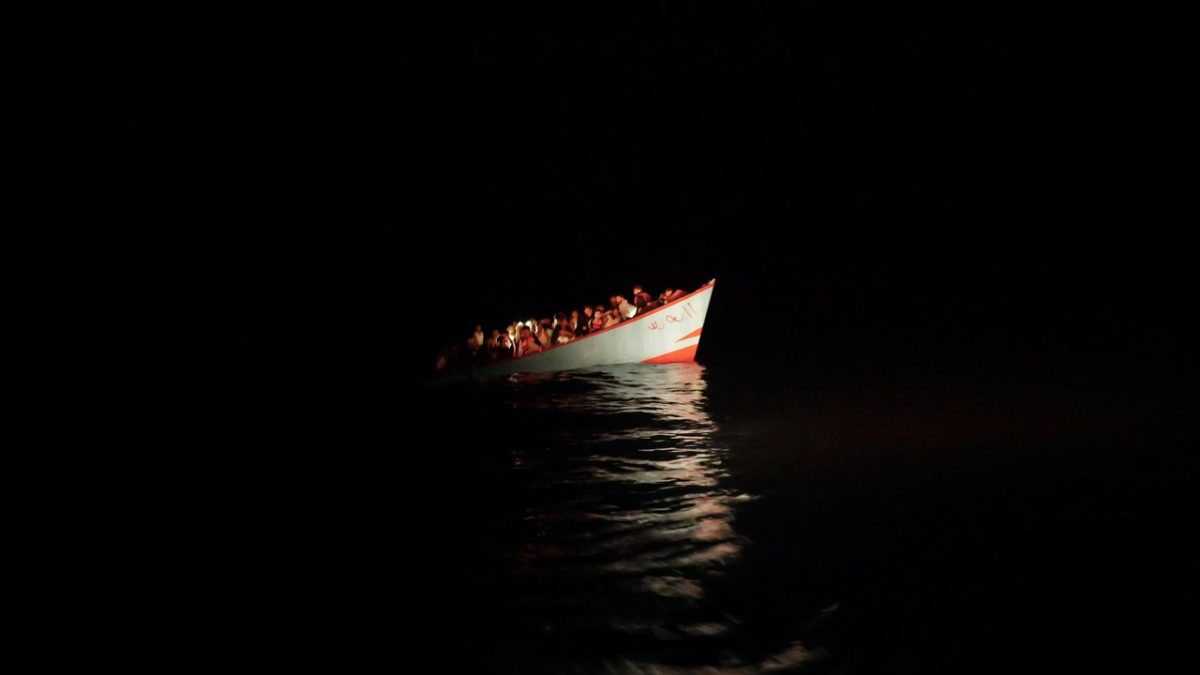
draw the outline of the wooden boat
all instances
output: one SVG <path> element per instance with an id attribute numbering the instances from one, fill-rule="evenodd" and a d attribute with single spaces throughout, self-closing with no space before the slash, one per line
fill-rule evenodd
<path id="1" fill-rule="evenodd" d="M 611 327 L 594 332 L 565 344 L 553 346 L 541 352 L 473 367 L 471 375 L 475 377 L 489 377 L 523 373 L 545 373 L 614 364 L 693 362 L 700 342 L 702 330 L 715 282 L 715 278 L 698 289 L 667 304 L 653 309 Z"/>

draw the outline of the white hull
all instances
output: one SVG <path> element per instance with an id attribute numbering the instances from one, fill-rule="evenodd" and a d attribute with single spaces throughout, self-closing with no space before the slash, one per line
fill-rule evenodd
<path id="1" fill-rule="evenodd" d="M 715 283 L 714 279 L 697 290 L 670 303 L 606 329 L 590 334 L 570 343 L 553 347 L 540 353 L 475 367 L 472 374 L 484 377 L 521 373 L 543 373 L 614 364 L 693 362 Z"/>

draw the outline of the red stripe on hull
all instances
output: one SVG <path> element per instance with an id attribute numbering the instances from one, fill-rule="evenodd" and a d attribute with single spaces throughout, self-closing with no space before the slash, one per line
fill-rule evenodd
<path id="1" fill-rule="evenodd" d="M 702 327 L 701 327 L 676 340 L 675 342 L 679 342 L 690 338 L 699 336 L 702 331 Z"/>
<path id="2" fill-rule="evenodd" d="M 698 344 L 676 350 L 642 361 L 644 363 L 652 363 L 656 364 L 665 363 L 690 362 L 694 362 Z"/>

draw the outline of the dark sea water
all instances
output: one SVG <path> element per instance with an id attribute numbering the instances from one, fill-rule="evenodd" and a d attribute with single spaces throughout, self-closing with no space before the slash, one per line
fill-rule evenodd
<path id="1" fill-rule="evenodd" d="M 742 522 L 763 496 L 737 474 L 735 453 L 747 440 L 725 432 L 711 414 L 704 367 L 692 363 L 660 367 L 637 365 L 493 383 L 477 393 L 475 403 L 505 441 L 479 444 L 477 454 L 495 453 L 490 471 L 503 471 L 493 499 L 505 509 L 480 509 L 478 526 L 498 587 L 503 589 L 508 618 L 495 618 L 499 635 L 486 659 L 500 669 L 519 671 L 652 672 L 701 667 L 724 668 L 796 667 L 825 658 L 824 650 L 807 645 L 801 638 L 823 615 L 836 610 L 836 602 L 814 587 L 800 595 L 775 596 L 764 583 L 761 554 Z"/>
<path id="2" fill-rule="evenodd" d="M 1153 426 L 1170 404 L 1042 380 L 992 388 L 871 381 L 840 388 L 787 386 L 765 373 L 759 378 L 730 377 L 701 365 L 625 366 L 496 382 L 432 393 L 425 448 L 446 454 L 416 496 L 429 568 L 419 603 L 440 629 L 436 643 L 457 645 L 439 657 L 481 672 L 661 673 L 848 672 L 1057 672 L 1076 667 L 1133 672 L 1152 663 L 1179 663 L 1187 606 L 1178 520 L 1186 510 L 1184 464 L 1166 457 L 1179 438 Z"/>
<path id="3" fill-rule="evenodd" d="M 74 437 L 47 422 L 37 472 L 9 475 L 10 490 L 39 506 L 21 513 L 36 527 L 12 551 L 51 580 L 21 585 L 31 611 L 15 638 L 20 647 L 53 635 L 57 649 L 35 649 L 47 672 L 79 672 L 62 664 L 83 659 L 97 672 L 842 673 L 974 673 L 1145 672 L 1194 658 L 1193 524 L 1189 514 L 1197 475 L 1189 401 L 1127 373 L 1054 378 L 1043 368 L 942 379 L 926 373 L 755 371 L 716 365 L 624 366 L 481 383 L 345 393 L 331 387 L 273 385 L 228 393 L 238 405 L 218 410 L 91 403 L 93 426 Z"/>

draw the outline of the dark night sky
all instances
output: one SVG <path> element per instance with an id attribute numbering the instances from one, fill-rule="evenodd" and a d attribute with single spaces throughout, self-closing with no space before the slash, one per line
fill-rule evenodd
<path id="1" fill-rule="evenodd" d="M 942 350 L 1152 352 L 1183 343 L 1174 330 L 1191 297 L 1185 250 L 1168 227 L 1182 217 L 1186 137 L 1171 124 L 1194 98 L 1179 66 L 1183 45 L 1166 34 L 1172 18 L 1116 4 L 1073 7 L 804 2 L 662 5 L 616 9 L 605 4 L 406 10 L 390 7 L 297 9 L 287 3 L 223 13 L 209 7 L 120 9 L 23 17 L 14 101 L 25 116 L 9 155 L 20 158 L 17 218 L 45 238 L 50 265 L 16 250 L 11 298 L 31 304 L 34 332 L 13 337 L 63 373 L 188 353 L 199 363 L 285 370 L 302 355 L 338 372 L 345 357 L 372 371 L 419 372 L 437 345 L 461 338 L 469 326 L 596 301 L 639 281 L 653 289 L 720 278 L 710 355 L 791 352 L 844 343 L 871 353 Z"/>
<path id="2" fill-rule="evenodd" d="M 719 279 L 700 352 L 720 397 L 761 402 L 790 421 L 791 389 L 916 392 L 945 381 L 987 403 L 1056 388 L 1087 392 L 1103 413 L 1131 400 L 1152 420 L 1196 409 L 1195 270 L 1187 194 L 1194 191 L 1196 79 L 1181 66 L 1195 35 L 1173 35 L 1182 18 L 1139 4 L 805 2 L 523 3 L 516 7 L 397 3 L 244 3 L 231 11 L 206 2 L 11 9 L 17 37 L 4 42 L 5 171 L 2 291 L 0 402 L 21 440 L 1 445 L 25 465 L 5 472 L 4 492 L 34 532 L 11 547 L 22 571 L 22 645 L 84 629 L 89 605 L 148 622 L 143 605 L 167 607 L 163 635 L 213 617 L 172 615 L 176 601 L 237 576 L 255 590 L 292 560 L 288 552 L 302 539 L 322 551 L 377 540 L 372 518 L 398 489 L 369 470 L 384 452 L 410 465 L 403 475 L 443 505 L 439 447 L 404 448 L 406 397 L 428 394 L 409 382 L 427 375 L 438 346 L 465 339 L 470 326 L 594 303 L 639 281 L 652 290 Z M 1139 603 L 1166 601 L 1130 591 L 1129 611 L 1097 614 L 1152 632 Z M 1189 470 L 1162 469 L 1174 495 L 1192 495 Z M 108 628 L 139 655 L 144 647 L 122 617 Z M 308 613 L 270 607 L 303 623 L 325 608 L 316 600 Z M 153 648 L 192 655 L 191 646 L 164 640 Z M 232 561 L 257 549 L 265 554 L 242 569 Z M 247 513 L 273 525 L 262 540 Z M 316 522 L 332 543 L 304 538 Z M 43 586 L 27 581 L 47 570 L 56 580 Z M 38 654 L 83 654 L 87 644 Z M 326 513 L 316 492 L 343 505 Z M 97 631 L 97 652 L 117 649 Z M 1090 602 L 1107 603 L 1108 579 Z M 325 480 L 332 462 L 345 480 Z"/>

